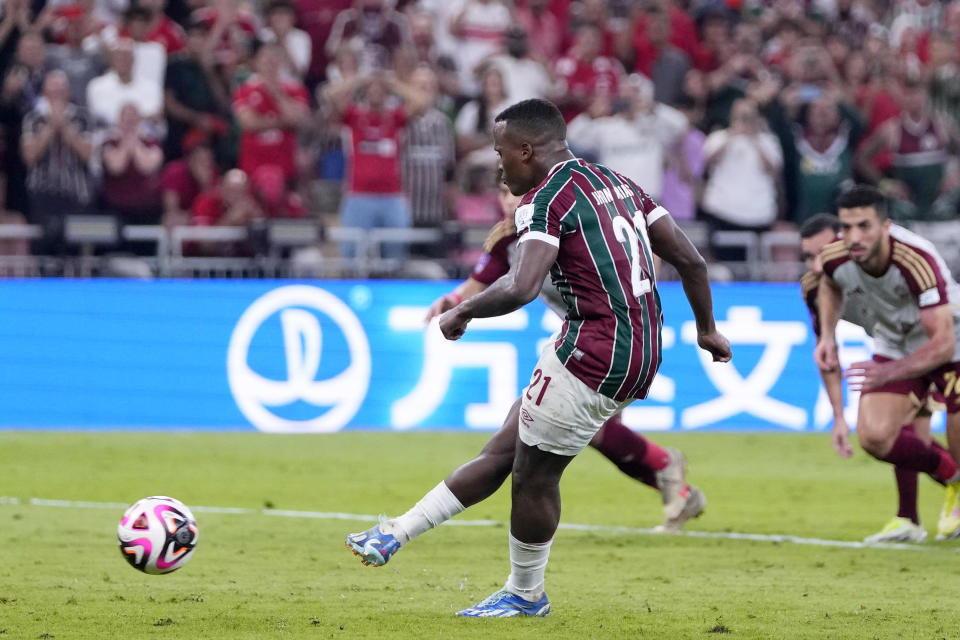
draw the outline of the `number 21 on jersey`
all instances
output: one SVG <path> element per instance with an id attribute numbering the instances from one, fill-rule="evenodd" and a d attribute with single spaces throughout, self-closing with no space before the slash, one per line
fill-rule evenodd
<path id="1" fill-rule="evenodd" d="M 640 251 L 638 231 L 642 234 L 645 246 L 649 247 L 649 241 L 644 220 L 640 214 L 632 222 L 622 215 L 617 215 L 613 220 L 614 235 L 619 242 L 627 242 L 629 247 L 629 254 L 631 265 L 631 279 L 633 296 L 638 298 L 651 291 L 651 281 L 640 265 Z"/>

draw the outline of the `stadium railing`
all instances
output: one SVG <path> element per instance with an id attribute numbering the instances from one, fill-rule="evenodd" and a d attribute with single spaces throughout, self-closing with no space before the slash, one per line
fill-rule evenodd
<path id="1" fill-rule="evenodd" d="M 336 226 L 323 228 L 314 220 L 271 220 L 261 227 L 220 227 L 137 225 L 119 225 L 114 218 L 103 216 L 70 216 L 65 220 L 64 239 L 68 246 L 76 247 L 77 255 L 61 256 L 0 255 L 0 276 L 28 277 L 46 275 L 90 277 L 100 275 L 146 277 L 330 277 L 364 278 L 379 277 L 444 278 L 450 265 L 439 259 L 413 257 L 405 259 L 383 257 L 385 244 L 430 245 L 451 249 L 449 229 L 430 228 L 386 229 L 366 229 Z M 711 234 L 704 225 L 692 222 L 683 225 L 694 244 L 704 252 L 709 244 L 742 250 L 744 260 L 723 262 L 735 280 L 794 280 L 803 270 L 796 254 L 800 238 L 795 231 L 716 231 Z M 920 225 L 920 233 L 945 245 L 944 256 L 960 261 L 960 225 L 945 224 L 934 227 Z M 42 229 L 37 225 L 0 224 L 0 240 L 35 239 L 42 237 Z M 117 252 L 118 241 L 138 244 L 137 258 L 125 257 Z M 471 233 L 465 228 L 461 239 L 466 247 L 481 243 L 487 232 Z M 250 255 L 231 256 L 231 247 L 243 244 Z M 670 270 L 665 270 L 663 277 L 670 277 Z"/>

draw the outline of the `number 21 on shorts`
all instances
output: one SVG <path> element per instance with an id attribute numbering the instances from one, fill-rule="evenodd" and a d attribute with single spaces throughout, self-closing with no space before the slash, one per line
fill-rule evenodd
<path id="1" fill-rule="evenodd" d="M 533 402 L 538 406 L 541 404 L 549 384 L 552 379 L 550 376 L 543 376 L 542 370 L 538 368 L 533 373 L 530 384 L 528 386 L 525 393 L 527 399 Z M 543 381 L 538 392 L 535 388 Z"/>

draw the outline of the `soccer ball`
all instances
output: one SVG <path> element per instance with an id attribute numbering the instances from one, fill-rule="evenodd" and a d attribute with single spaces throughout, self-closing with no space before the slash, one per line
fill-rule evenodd
<path id="1" fill-rule="evenodd" d="M 153 496 L 139 500 L 127 509 L 118 525 L 117 532 L 121 553 L 134 568 L 149 574 L 161 574 L 173 572 L 185 565 L 193 554 L 198 538 L 198 527 L 191 510 L 178 500 L 164 496 Z"/>

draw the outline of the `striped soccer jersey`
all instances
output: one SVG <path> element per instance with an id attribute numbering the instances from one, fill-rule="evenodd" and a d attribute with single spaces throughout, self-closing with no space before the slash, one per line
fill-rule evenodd
<path id="1" fill-rule="evenodd" d="M 635 183 L 606 167 L 574 158 L 553 167 L 543 182 L 524 196 L 514 215 L 520 243 L 533 239 L 548 242 L 559 249 L 550 274 L 566 308 L 566 318 L 554 347 L 559 360 L 578 379 L 601 394 L 619 401 L 645 397 L 661 360 L 661 306 L 657 291 L 647 227 L 668 212 L 650 199 Z"/>
<path id="2" fill-rule="evenodd" d="M 890 265 L 881 277 L 873 277 L 862 270 L 851 258 L 842 241 L 837 241 L 825 246 L 821 253 L 825 273 L 834 279 L 843 292 L 845 305 L 851 305 L 871 311 L 873 318 L 873 331 L 868 330 L 874 340 L 875 354 L 894 359 L 902 358 L 925 344 L 929 340 L 919 318 L 920 310 L 945 304 L 951 305 L 957 348 L 951 360 L 960 362 L 960 289 L 932 243 L 900 226 L 891 224 L 889 232 L 891 247 Z"/>

